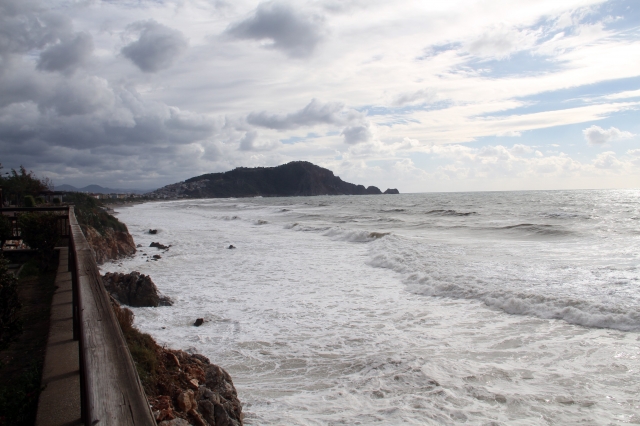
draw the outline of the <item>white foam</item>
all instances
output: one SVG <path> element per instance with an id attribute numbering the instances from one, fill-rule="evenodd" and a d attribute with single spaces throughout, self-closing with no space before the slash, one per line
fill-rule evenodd
<path id="1" fill-rule="evenodd" d="M 121 210 L 120 217 L 149 255 L 151 240 L 173 245 L 159 262 L 147 262 L 141 257 L 105 266 L 104 270 L 138 270 L 151 276 L 161 291 L 177 301 L 173 307 L 135 308 L 136 325 L 165 345 L 203 353 L 231 373 L 244 405 L 247 425 L 386 424 L 535 424 L 539 420 L 552 424 L 574 424 L 586 419 L 598 425 L 633 421 L 640 389 L 640 335 L 635 332 L 583 327 L 566 322 L 599 305 L 604 315 L 629 312 L 618 300 L 635 300 L 623 281 L 637 276 L 636 269 L 606 268 L 600 266 L 565 268 L 560 254 L 525 256 L 535 263 L 528 266 L 517 261 L 538 242 L 516 242 L 496 248 L 490 240 L 476 244 L 454 238 L 428 239 L 399 228 L 381 238 L 369 238 L 375 227 L 339 225 L 319 210 L 333 208 L 303 205 L 304 199 L 288 200 L 259 199 L 252 202 L 214 200 L 145 204 Z M 566 306 L 565 320 L 541 318 L 546 303 L 551 311 Z M 613 294 L 598 290 L 599 283 L 616 278 L 620 283 Z M 197 316 L 208 321 L 199 329 L 191 325 Z M 161 236 L 145 233 L 151 228 L 164 230 Z M 394 208 L 375 200 L 377 210 Z M 592 272 L 600 273 L 594 286 Z M 224 220 L 237 214 L 241 220 Z M 225 249 L 231 243 L 237 250 Z"/>

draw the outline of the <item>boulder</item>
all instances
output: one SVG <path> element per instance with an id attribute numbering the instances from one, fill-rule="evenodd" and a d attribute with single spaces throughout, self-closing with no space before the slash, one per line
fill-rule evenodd
<path id="1" fill-rule="evenodd" d="M 148 234 L 152 234 L 153 235 L 157 234 L 158 230 L 156 229 L 149 229 Z"/>
<path id="2" fill-rule="evenodd" d="M 134 271 L 128 274 L 118 273 L 106 273 L 102 278 L 105 289 L 119 302 L 123 304 L 135 307 L 146 307 L 169 306 L 173 304 L 168 297 L 160 295 L 155 285 L 149 276 Z"/>
<path id="3" fill-rule="evenodd" d="M 229 244 L 228 249 L 235 249 L 236 247 L 232 245 L 230 245 Z"/>
<path id="4" fill-rule="evenodd" d="M 200 318 L 196 319 L 196 320 L 193 325 L 197 327 L 201 326 L 204 322 L 204 319 L 203 318 Z"/>

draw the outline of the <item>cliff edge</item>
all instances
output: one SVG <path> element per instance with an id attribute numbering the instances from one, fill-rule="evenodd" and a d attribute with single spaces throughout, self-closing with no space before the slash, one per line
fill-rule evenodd
<path id="1" fill-rule="evenodd" d="M 74 210 L 76 217 L 89 244 L 94 254 L 97 263 L 100 264 L 110 260 L 114 260 L 132 255 L 136 253 L 136 245 L 126 226 L 116 218 L 107 212 L 98 200 L 86 194 L 80 193 L 67 193 L 65 196 L 65 201 L 74 205 Z"/>

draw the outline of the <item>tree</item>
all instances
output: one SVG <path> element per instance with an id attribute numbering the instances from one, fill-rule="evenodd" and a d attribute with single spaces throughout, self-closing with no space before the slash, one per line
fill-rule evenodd
<path id="1" fill-rule="evenodd" d="M 28 171 L 21 165 L 18 170 L 12 169 L 8 176 L 4 177 L 0 173 L 0 185 L 3 189 L 3 198 L 11 202 L 15 202 L 16 205 L 22 203 L 25 196 L 31 196 L 35 197 L 44 191 L 53 189 L 53 183 L 51 179 L 47 178 L 38 179 L 32 171 Z M 0 170 L 3 168 L 0 163 Z"/>

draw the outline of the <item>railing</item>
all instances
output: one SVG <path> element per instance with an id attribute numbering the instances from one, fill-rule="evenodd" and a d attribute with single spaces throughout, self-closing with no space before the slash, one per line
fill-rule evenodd
<path id="1" fill-rule="evenodd" d="M 82 416 L 85 425 L 156 425 L 133 361 L 120 327 L 112 310 L 109 296 L 104 288 L 94 256 L 78 222 L 72 207 L 0 209 L 1 212 L 50 211 L 67 211 L 69 244 L 69 269 L 72 273 L 73 298 L 74 338 L 79 341 Z"/>

